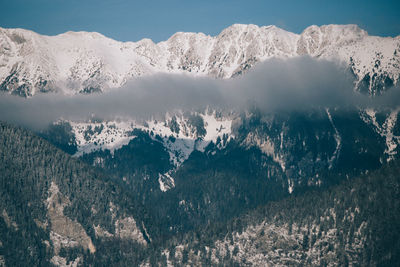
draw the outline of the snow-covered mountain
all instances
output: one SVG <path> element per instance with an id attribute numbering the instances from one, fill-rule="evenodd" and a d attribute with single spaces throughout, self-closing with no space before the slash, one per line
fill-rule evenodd
<path id="1" fill-rule="evenodd" d="M 0 29 L 0 90 L 23 96 L 31 96 L 39 92 L 60 91 L 68 94 L 97 92 L 122 86 L 131 78 L 162 72 L 167 73 L 189 73 L 220 78 L 228 78 L 239 75 L 259 62 L 275 57 L 287 58 L 302 55 L 309 55 L 313 57 L 342 61 L 349 65 L 356 77 L 357 87 L 373 94 L 399 81 L 400 71 L 400 36 L 394 38 L 370 36 L 356 25 L 342 25 L 310 26 L 300 34 L 295 34 L 273 26 L 263 26 L 235 24 L 225 29 L 217 36 L 209 36 L 202 33 L 188 33 L 178 32 L 165 41 L 156 44 L 147 38 L 137 42 L 117 42 L 98 33 L 80 32 L 69 32 L 55 36 L 46 36 L 22 29 Z"/>
<path id="2" fill-rule="evenodd" d="M 260 265 L 397 265 L 399 246 L 390 240 L 400 240 L 398 233 L 400 217 L 395 208 L 399 206 L 400 134 L 400 100 L 396 107 L 377 106 L 377 108 L 314 107 L 301 110 L 265 111 L 251 105 L 240 111 L 208 108 L 176 111 L 142 118 L 114 117 L 105 119 L 94 114 L 86 120 L 60 120 L 35 133 L 0 122 L 0 184 L 0 265 L 41 265 L 41 257 L 58 266 L 93 265 L 173 266 L 178 265 Z M 382 92 L 400 80 L 400 37 L 386 38 L 371 36 L 355 25 L 310 26 L 299 35 L 271 26 L 239 25 L 235 24 L 214 37 L 198 33 L 177 33 L 166 41 L 156 44 L 147 38 L 138 42 L 118 42 L 97 33 L 70 32 L 50 37 L 19 29 L 0 29 L 0 91 L 29 98 L 11 97 L 28 103 L 42 93 L 57 91 L 69 95 L 102 92 L 123 86 L 129 79 L 161 73 L 178 73 L 224 79 L 243 74 L 258 63 L 274 57 L 289 58 L 306 55 L 315 58 L 344 62 L 354 74 L 357 89 L 373 96 Z M 75 156 L 77 161 L 60 150 Z"/>
<path id="3" fill-rule="evenodd" d="M 155 44 L 149 38 L 136 42 L 118 42 L 97 33 L 69 32 L 55 36 L 44 36 L 21 29 L 0 29 L 0 90 L 23 96 L 32 96 L 40 92 L 57 91 L 69 94 L 100 92 L 120 87 L 132 78 L 159 73 L 180 73 L 226 79 L 242 74 L 258 63 L 274 57 L 287 58 L 306 55 L 316 58 L 345 62 L 355 76 L 357 89 L 373 95 L 379 93 L 400 80 L 400 36 L 394 38 L 370 36 L 356 25 L 344 25 L 310 26 L 300 34 L 291 33 L 273 26 L 240 25 L 235 23 L 214 37 L 198 33 L 176 33 L 166 41 Z M 178 169 L 189 157 L 193 151 L 214 155 L 224 150 L 227 141 L 233 140 L 243 148 L 257 147 L 272 165 L 285 175 L 284 182 L 290 192 L 305 183 L 315 185 L 322 184 L 318 174 L 324 169 L 344 168 L 349 158 L 358 158 L 361 172 L 368 165 L 378 164 L 395 159 L 400 155 L 400 109 L 387 111 L 365 110 L 343 116 L 338 111 L 326 109 L 303 117 L 296 115 L 271 114 L 261 117 L 254 113 L 217 116 L 216 111 L 171 115 L 161 119 L 152 119 L 144 122 L 130 121 L 75 122 L 69 121 L 66 146 L 76 147 L 75 155 L 81 157 L 87 154 L 92 154 L 91 164 L 102 165 L 105 155 L 95 155 L 100 151 L 109 150 L 112 155 L 125 147 L 138 136 L 134 130 L 145 132 L 152 141 L 161 143 L 167 152 L 172 169 L 161 168 L 159 174 L 173 186 L 172 171 Z M 160 181 L 160 189 L 166 189 L 165 183 Z M 57 139 L 60 132 L 51 134 Z"/>

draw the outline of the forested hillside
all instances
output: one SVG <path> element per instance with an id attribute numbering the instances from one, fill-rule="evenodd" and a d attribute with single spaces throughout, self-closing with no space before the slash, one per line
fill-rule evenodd
<path id="1" fill-rule="evenodd" d="M 228 147 L 224 154 L 193 153 L 187 162 L 175 175 L 179 188 L 173 188 L 164 193 L 152 191 L 157 185 L 155 180 L 131 185 L 126 181 L 136 181 L 134 172 L 124 181 L 110 171 L 94 168 L 56 148 L 48 142 L 26 130 L 0 123 L 0 263 L 9 266 L 43 266 L 72 264 L 87 266 L 134 266 L 138 265 L 161 266 L 263 266 L 268 265 L 301 266 L 396 266 L 400 261 L 400 161 L 393 161 L 376 171 L 346 180 L 331 187 L 300 190 L 287 197 L 279 183 L 269 180 L 262 183 L 252 179 L 263 169 L 250 168 L 259 156 L 257 149 L 243 150 L 234 146 Z M 129 162 L 137 162 L 138 173 L 164 167 L 164 160 L 155 166 L 145 166 L 156 161 L 141 161 L 139 156 L 148 153 L 162 157 L 165 153 L 160 146 L 143 135 L 134 140 L 114 156 L 116 160 L 126 158 L 116 165 L 119 169 Z M 238 183 L 246 186 L 233 192 L 226 190 L 226 185 Z M 262 193 L 266 187 L 275 187 L 275 193 L 268 195 Z M 135 190 L 148 190 L 153 193 L 134 195 Z M 245 157 L 252 161 L 235 164 L 243 158 L 243 153 L 247 153 Z M 191 180 L 184 179 L 191 173 Z"/>
<path id="2" fill-rule="evenodd" d="M 95 265 L 122 264 L 134 264 L 140 261 L 144 251 L 150 240 L 151 229 L 146 229 L 144 225 L 151 225 L 144 209 L 133 201 L 129 193 L 112 177 L 106 176 L 76 159 L 57 149 L 46 141 L 23 129 L 0 123 L 0 261 L 5 262 L 7 266 L 44 266 L 52 264 L 66 265 L 69 261 L 86 265 L 91 263 Z"/>
<path id="3" fill-rule="evenodd" d="M 400 161 L 391 163 L 379 170 L 367 175 L 346 181 L 325 191 L 311 191 L 279 201 L 270 203 L 235 219 L 226 224 L 217 223 L 171 240 L 168 245 L 157 254 L 146 260 L 151 265 L 158 263 L 161 267 L 167 264 L 176 265 L 215 266 L 335 266 L 398 266 L 400 259 Z"/>
<path id="4" fill-rule="evenodd" d="M 217 222 L 226 222 L 232 218 L 269 201 L 279 199 L 289 195 L 282 180 L 283 175 L 276 163 L 264 155 L 256 148 L 246 149 L 233 142 L 229 143 L 225 149 L 220 151 L 211 143 L 204 153 L 195 150 L 178 170 L 171 172 L 175 184 L 165 192 L 160 191 L 160 180 L 169 167 L 169 160 L 168 155 L 160 142 L 152 139 L 145 132 L 135 131 L 136 138 L 132 139 L 129 144 L 111 154 L 109 150 L 105 150 L 83 155 L 81 159 L 89 164 L 93 164 L 100 169 L 121 179 L 127 188 L 132 191 L 136 201 L 142 203 L 146 209 L 154 218 L 159 231 L 154 237 L 162 241 L 176 234 L 181 234 L 199 227 Z M 267 169 L 265 164 L 270 164 Z"/>

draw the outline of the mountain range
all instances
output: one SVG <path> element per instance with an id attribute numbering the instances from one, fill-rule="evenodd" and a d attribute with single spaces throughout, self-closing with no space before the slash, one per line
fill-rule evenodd
<path id="1" fill-rule="evenodd" d="M 45 128 L 30 130 L 0 122 L 0 198 L 0 264 L 12 265 L 71 266 L 83 265 L 156 266 L 234 266 L 297 265 L 320 266 L 349 265 L 392 266 L 399 263 L 399 202 L 400 108 L 396 101 L 400 75 L 400 38 L 370 36 L 356 25 L 309 26 L 300 34 L 291 33 L 277 27 L 234 24 L 213 37 L 200 33 L 176 33 L 166 41 L 157 44 L 148 39 L 135 42 L 117 42 L 98 33 L 69 32 L 55 36 L 45 36 L 23 29 L 0 29 L 0 97 L 28 102 L 45 95 L 50 102 L 53 95 L 92 97 L 118 91 L 132 80 L 144 78 L 151 79 L 157 74 L 179 75 L 236 82 L 261 65 L 277 58 L 283 60 L 305 57 L 334 63 L 353 78 L 351 90 L 375 103 L 382 96 L 392 96 L 395 106 L 314 106 L 298 110 L 266 110 L 251 104 L 242 110 L 216 109 L 211 108 L 182 110 L 141 119 L 129 118 L 103 118 L 96 115 L 78 120 L 60 118 Z M 340 86 L 333 81 L 332 88 Z"/>
<path id="2" fill-rule="evenodd" d="M 69 94 L 97 92 L 120 87 L 133 78 L 159 73 L 189 73 L 193 75 L 208 76 L 218 78 L 230 78 L 241 74 L 261 62 L 274 57 L 289 58 L 303 55 L 347 63 L 356 78 L 356 87 L 361 90 L 375 94 L 398 82 L 400 70 L 400 38 L 369 36 L 367 32 L 354 25 L 340 25 L 310 26 L 300 34 L 292 33 L 274 26 L 263 26 L 235 24 L 223 30 L 218 36 L 209 36 L 202 33 L 176 33 L 166 41 L 155 43 L 148 39 L 144 39 L 137 42 L 119 42 L 93 32 L 69 32 L 54 36 L 46 36 L 22 29 L 0 29 L 0 90 L 23 96 L 32 96 L 39 92 L 60 91 Z"/>

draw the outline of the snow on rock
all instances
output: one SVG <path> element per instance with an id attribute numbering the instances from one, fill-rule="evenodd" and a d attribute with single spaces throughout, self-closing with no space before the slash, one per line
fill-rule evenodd
<path id="1" fill-rule="evenodd" d="M 175 182 L 173 178 L 171 177 L 169 173 L 164 173 L 166 174 L 159 174 L 159 178 L 158 181 L 160 186 L 160 190 L 163 192 L 165 192 L 169 190 L 170 189 L 175 187 Z"/>
<path id="2" fill-rule="evenodd" d="M 335 252 L 329 249 L 329 244 L 337 243 L 337 229 L 333 228 L 322 232 L 320 227 L 314 224 L 310 225 L 311 231 L 321 232 L 321 236 L 318 240 L 307 249 L 299 249 L 303 245 L 303 240 L 306 235 L 310 235 L 307 231 L 307 227 L 301 226 L 295 223 L 290 226 L 287 224 L 282 224 L 278 225 L 270 222 L 263 222 L 253 226 L 249 226 L 242 232 L 232 232 L 232 241 L 227 238 L 215 242 L 215 248 L 212 249 L 212 262 L 218 266 L 219 260 L 215 255 L 218 254 L 220 259 L 229 254 L 238 265 L 244 264 L 254 266 L 299 266 L 306 257 L 310 260 L 309 264 L 313 266 L 320 265 L 321 257 L 328 259 L 333 256 L 335 256 Z M 351 251 L 360 251 L 366 241 L 361 238 L 361 234 L 355 232 L 354 241 L 348 248 Z M 349 261 L 357 262 L 357 258 L 350 258 Z"/>
<path id="3" fill-rule="evenodd" d="M 391 110 L 382 124 L 379 123 L 376 116 L 377 115 L 377 111 L 373 109 L 367 109 L 360 112 L 362 120 L 368 124 L 372 125 L 378 134 L 385 139 L 386 147 L 384 152 L 387 156 L 387 161 L 390 161 L 394 159 L 397 153 L 397 149 L 400 143 L 400 136 L 395 133 L 394 131 L 400 112 L 400 108 L 396 108 L 398 109 Z"/>
<path id="4" fill-rule="evenodd" d="M 290 179 L 288 177 L 288 190 L 289 194 L 292 194 L 294 189 L 294 182 Z"/>
<path id="5" fill-rule="evenodd" d="M 170 118 L 167 118 L 167 122 L 155 121 L 155 120 L 147 122 L 147 129 L 151 132 L 158 135 L 162 138 L 164 145 L 169 153 L 173 164 L 178 166 L 189 157 L 190 154 L 195 150 L 204 152 L 205 149 L 210 142 L 216 143 L 218 139 L 224 138 L 224 134 L 228 139 L 232 137 L 231 130 L 231 126 L 232 120 L 229 118 L 217 118 L 216 113 L 209 114 L 205 114 L 197 114 L 195 115 L 201 117 L 203 125 L 200 130 L 195 124 L 194 126 L 189 119 L 182 115 L 174 116 Z"/>
<path id="6" fill-rule="evenodd" d="M 340 153 L 342 140 L 340 135 L 334 123 L 330 112 L 329 111 L 328 107 L 326 110 L 327 115 L 332 126 L 335 132 L 334 138 L 335 138 L 336 143 L 336 147 L 334 152 L 331 158 L 328 160 L 329 164 L 329 168 L 330 170 L 333 166 L 333 162 L 338 158 Z"/>
<path id="7" fill-rule="evenodd" d="M 400 43 L 398 39 L 387 37 L 368 36 L 367 32 L 361 29 L 356 25 L 325 25 L 320 27 L 316 26 L 310 26 L 302 33 L 298 42 L 298 53 L 309 55 L 313 57 L 322 58 L 330 60 L 339 60 L 348 64 L 357 78 L 357 87 L 365 86 L 369 93 L 373 95 L 378 93 L 374 87 L 379 83 L 378 79 L 383 79 L 383 86 L 395 83 L 399 80 L 400 70 L 400 58 L 399 54 L 400 50 Z"/>
<path id="8" fill-rule="evenodd" d="M 383 125 L 383 127 L 385 130 L 386 144 L 386 148 L 385 153 L 389 156 L 388 161 L 393 160 L 395 155 L 397 154 L 397 150 L 396 152 L 397 147 L 400 142 L 400 136 L 396 136 L 393 132 L 395 126 L 397 121 L 398 115 L 400 111 L 400 108 L 398 108 L 392 111 L 391 111 L 389 115 L 385 121 Z"/>
<path id="9" fill-rule="evenodd" d="M 188 73 L 219 78 L 229 78 L 243 73 L 258 63 L 273 57 L 289 58 L 304 55 L 344 62 L 351 68 L 357 79 L 357 86 L 368 89 L 371 94 L 376 94 L 375 86 L 380 84 L 384 89 L 399 80 L 400 70 L 400 38 L 370 36 L 356 25 L 338 25 L 310 26 L 300 34 L 295 34 L 273 26 L 263 26 L 235 24 L 223 30 L 218 36 L 209 36 L 202 33 L 188 33 L 178 32 L 165 41 L 157 44 L 148 39 L 135 42 L 119 42 L 94 32 L 69 32 L 54 36 L 46 36 L 22 29 L 8 29 L 0 28 L 0 90 L 7 91 L 23 96 L 31 96 L 39 92 L 60 91 L 69 94 L 99 92 L 122 86 L 131 78 L 158 73 Z"/>

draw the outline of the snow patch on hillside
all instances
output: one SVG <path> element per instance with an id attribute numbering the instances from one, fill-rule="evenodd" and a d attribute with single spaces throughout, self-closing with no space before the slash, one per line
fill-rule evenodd
<path id="1" fill-rule="evenodd" d="M 191 124 L 190 120 L 182 114 L 171 116 L 167 115 L 166 119 L 160 120 L 153 119 L 140 123 L 133 121 L 117 121 L 95 122 L 70 122 L 78 147 L 78 151 L 74 156 L 81 156 L 86 153 L 90 153 L 95 151 L 108 149 L 112 153 L 116 150 L 127 144 L 135 137 L 133 131 L 138 129 L 148 133 L 152 139 L 162 143 L 169 154 L 171 162 L 174 166 L 178 166 L 187 159 L 194 150 L 198 150 L 203 152 L 210 142 L 216 143 L 224 138 L 228 141 L 232 137 L 231 130 L 232 119 L 228 118 L 218 118 L 214 112 L 210 114 L 195 114 L 202 119 L 202 127 Z M 222 148 L 221 143 L 217 148 Z"/>
<path id="2" fill-rule="evenodd" d="M 386 147 L 384 152 L 387 157 L 387 161 L 393 160 L 397 154 L 397 149 L 400 143 L 400 136 L 395 134 L 394 129 L 398 120 L 398 117 L 400 113 L 400 108 L 390 111 L 385 120 L 382 124 L 379 124 L 376 115 L 377 115 L 377 111 L 373 109 L 368 109 L 360 112 L 362 118 L 366 123 L 371 125 L 379 135 L 385 139 Z"/>
<path id="3" fill-rule="evenodd" d="M 336 143 L 336 147 L 334 152 L 331 158 L 328 160 L 329 164 L 329 168 L 330 170 L 333 166 L 333 162 L 338 158 L 340 153 L 342 140 L 340 135 L 334 123 L 330 112 L 328 108 L 326 110 L 327 115 L 332 126 L 335 132 L 334 136 Z"/>
<path id="4" fill-rule="evenodd" d="M 159 174 L 159 178 L 158 181 L 160 186 L 160 190 L 163 192 L 165 192 L 169 190 L 170 189 L 175 187 L 175 182 L 173 178 L 171 177 L 169 173 L 164 173 L 166 174 Z"/>
<path id="5" fill-rule="evenodd" d="M 103 122 L 99 123 L 89 122 L 70 122 L 72 128 L 75 135 L 76 140 L 78 147 L 78 152 L 74 155 L 78 156 L 98 150 L 102 150 L 107 149 L 113 153 L 115 149 L 118 149 L 125 145 L 129 143 L 129 141 L 135 137 L 131 133 L 134 125 L 129 122 L 119 122 L 113 121 L 111 122 Z"/>

